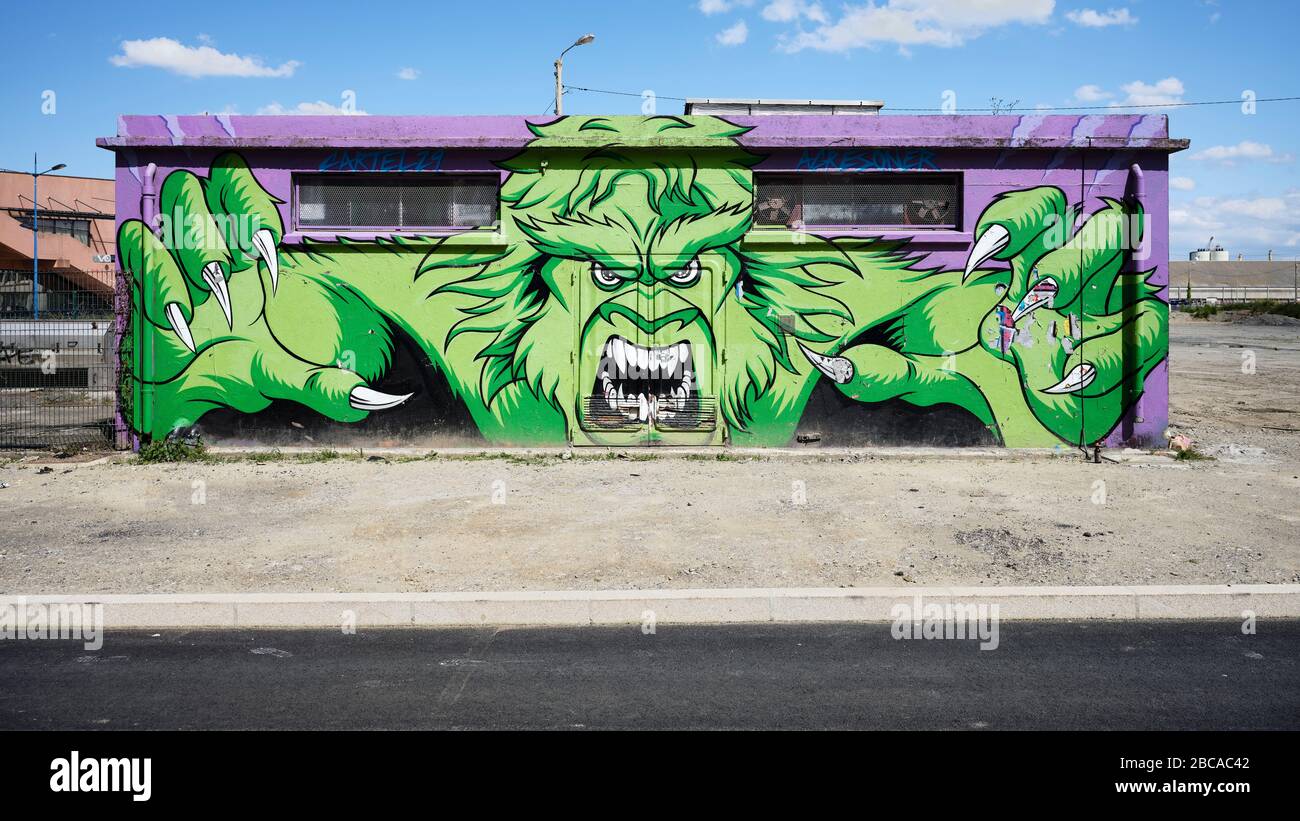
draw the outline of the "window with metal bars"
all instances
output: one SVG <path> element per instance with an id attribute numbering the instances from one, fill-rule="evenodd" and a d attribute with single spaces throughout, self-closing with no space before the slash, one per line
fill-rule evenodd
<path id="1" fill-rule="evenodd" d="M 358 229 L 390 231 L 491 226 L 497 219 L 499 179 L 494 175 L 428 175 L 386 174 L 382 176 L 359 176 L 339 174 L 307 177 L 296 179 L 297 224 L 301 228 Z"/>
<path id="2" fill-rule="evenodd" d="M 69 235 L 86 245 L 91 245 L 91 234 L 90 219 L 72 219 L 53 217 L 47 217 L 37 214 L 35 218 L 29 214 L 18 218 L 20 225 L 27 230 L 31 230 L 34 222 L 38 224 L 39 232 L 43 234 L 60 234 Z"/>
<path id="3" fill-rule="evenodd" d="M 961 188 L 959 176 L 946 174 L 805 173 L 801 174 L 755 173 L 754 224 L 761 227 L 895 227 L 954 228 L 958 226 Z"/>

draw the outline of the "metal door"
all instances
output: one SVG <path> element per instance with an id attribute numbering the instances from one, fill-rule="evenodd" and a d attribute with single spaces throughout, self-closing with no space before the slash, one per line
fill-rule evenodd
<path id="1" fill-rule="evenodd" d="M 676 271 L 658 271 L 656 277 L 645 273 L 642 261 L 630 258 L 591 264 L 589 272 L 579 273 L 575 374 L 579 390 L 579 429 L 574 432 L 574 443 L 619 446 L 642 445 L 721 445 L 722 434 L 717 418 L 717 387 L 722 377 L 720 346 L 721 334 L 715 317 L 716 272 L 698 260 Z"/>

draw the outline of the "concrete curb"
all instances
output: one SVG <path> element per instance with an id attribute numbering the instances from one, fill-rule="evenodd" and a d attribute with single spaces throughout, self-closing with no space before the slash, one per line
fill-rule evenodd
<path id="1" fill-rule="evenodd" d="M 1080 452 L 1073 447 L 1039 448 L 893 446 L 851 447 L 822 447 L 818 445 L 791 447 L 695 447 L 691 446 L 635 447 L 464 447 L 422 448 L 408 447 L 287 446 L 283 447 L 212 445 L 207 448 L 208 453 L 218 456 L 250 457 L 277 452 L 282 456 L 291 457 L 335 449 L 340 455 L 420 458 L 432 453 L 447 461 L 492 457 L 539 458 L 544 457 L 603 460 L 614 454 L 628 457 L 666 459 L 711 458 L 773 460 L 834 460 L 838 459 L 871 460 L 927 460 L 978 459 L 1010 461 L 1024 459 L 1082 458 Z M 1164 451 L 1118 448 L 1102 451 L 1112 461 L 1169 463 L 1172 455 Z"/>
<path id="2" fill-rule="evenodd" d="M 1261 618 L 1300 618 L 1300 584 L 1280 585 L 1202 585 L 1180 586 L 790 588 L 419 593 L 185 594 L 128 595 L 115 594 L 0 596 L 0 615 L 22 606 L 102 605 L 105 629 L 150 629 L 204 627 L 339 627 L 347 621 L 359 627 L 509 625 L 636 625 L 652 617 L 657 624 L 891 622 L 895 605 L 956 605 L 997 605 L 1000 620 L 1059 620 L 1242 619 L 1247 610 Z"/>
<path id="3" fill-rule="evenodd" d="M 292 464 L 295 458 L 330 451 L 336 452 L 342 460 L 356 460 L 362 457 L 424 460 L 435 454 L 434 459 L 449 463 L 486 459 L 567 459 L 575 461 L 604 461 L 612 456 L 634 460 L 652 458 L 658 460 L 685 459 L 720 459 L 731 461 L 922 461 L 980 460 L 1005 462 L 1055 460 L 1085 461 L 1083 455 L 1074 448 L 1010 448 L 887 446 L 849 448 L 812 446 L 759 448 L 745 447 L 545 447 L 523 448 L 501 447 L 361 447 L 334 445 L 308 446 L 259 446 L 209 445 L 206 450 L 210 456 L 255 462 L 258 456 L 275 454 Z M 23 468 L 28 467 L 59 466 L 74 468 L 111 464 L 136 465 L 134 452 L 118 451 L 86 462 L 65 462 L 40 452 L 15 452 L 16 458 L 4 466 Z M 1124 464 L 1177 465 L 1171 451 L 1122 448 L 1102 451 L 1107 460 Z"/>

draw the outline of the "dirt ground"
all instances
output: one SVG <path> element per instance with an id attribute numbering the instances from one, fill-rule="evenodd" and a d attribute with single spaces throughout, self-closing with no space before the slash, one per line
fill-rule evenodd
<path id="1" fill-rule="evenodd" d="M 1186 461 L 1139 455 L 1118 463 L 1089 464 L 1074 454 L 861 452 L 736 457 L 586 453 L 417 459 L 241 462 L 222 464 L 141 465 L 123 461 L 69 463 L 48 457 L 14 457 L 0 469 L 0 589 L 2 593 L 404 591 L 537 589 L 994 584 L 1282 583 L 1300 581 L 1300 326 L 1204 321 L 1175 315 L 1171 326 L 1172 426 L 1213 459 Z"/>

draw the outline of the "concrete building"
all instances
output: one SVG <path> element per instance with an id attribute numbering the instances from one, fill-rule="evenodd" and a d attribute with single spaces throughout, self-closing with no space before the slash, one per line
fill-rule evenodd
<path id="1" fill-rule="evenodd" d="M 46 174 L 39 176 L 38 207 L 33 208 L 32 174 L 0 171 L 0 447 L 74 447 L 124 443 L 114 432 L 114 398 L 118 382 L 116 321 L 114 299 L 116 269 L 113 180 Z M 33 226 L 39 227 L 39 268 L 33 289 Z"/>
<path id="2" fill-rule="evenodd" d="M 539 444 L 609 445 L 978 444 L 1038 447 L 1158 442 L 1167 420 L 1168 155 L 1188 144 L 1169 137 L 1166 117 L 1141 115 L 887 116 L 860 105 L 856 114 L 757 111 L 763 101 L 714 101 L 749 106 L 748 113 L 702 114 L 702 100 L 686 116 L 396 117 L 126 116 L 99 145 L 116 152 L 119 257 L 135 288 L 122 337 L 122 416 L 146 439 L 198 424 L 206 437 L 266 441 Z"/>
<path id="3" fill-rule="evenodd" d="M 19 318 L 32 316 L 32 267 L 34 215 L 40 231 L 38 281 L 41 313 L 51 317 L 111 315 L 115 273 L 114 180 L 47 174 L 39 178 L 39 208 L 33 209 L 32 174 L 0 170 L 0 317 Z"/>
<path id="4" fill-rule="evenodd" d="M 1170 264 L 1171 298 L 1176 301 L 1205 301 L 1228 302 L 1264 299 L 1295 301 L 1300 298 L 1300 262 L 1296 259 L 1248 260 L 1228 260 L 1225 256 L 1222 260 L 1175 261 Z"/>

